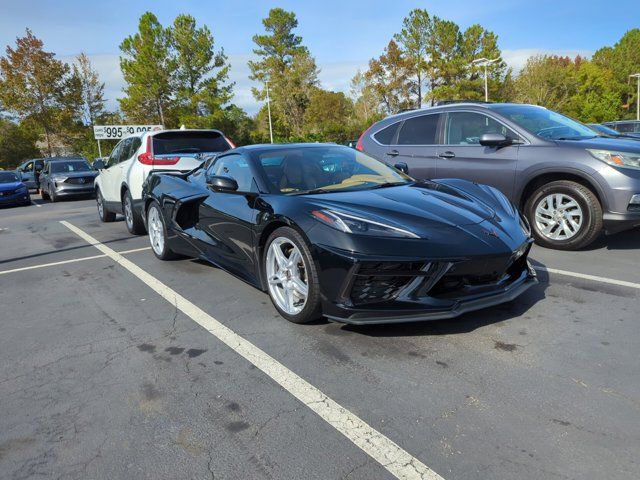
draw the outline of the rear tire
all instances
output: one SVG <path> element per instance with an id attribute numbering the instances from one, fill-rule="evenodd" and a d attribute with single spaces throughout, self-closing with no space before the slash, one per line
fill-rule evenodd
<path id="1" fill-rule="evenodd" d="M 133 200 L 129 191 L 127 189 L 124 193 L 122 201 L 122 210 L 124 214 L 127 228 L 129 232 L 135 235 L 141 235 L 146 233 L 145 225 L 142 218 L 135 210 L 133 204 Z"/>
<path id="2" fill-rule="evenodd" d="M 317 269 L 305 240 L 295 229 L 288 227 L 282 227 L 275 230 L 267 240 L 263 258 L 263 271 L 266 277 L 269 296 L 272 302 L 282 317 L 293 323 L 301 324 L 310 322 L 322 317 L 320 298 L 320 287 Z"/>
<path id="3" fill-rule="evenodd" d="M 104 205 L 104 199 L 99 189 L 96 189 L 96 199 L 97 205 L 98 215 L 101 221 L 105 223 L 114 222 L 116 218 L 116 213 L 108 211 Z"/>
<path id="4" fill-rule="evenodd" d="M 168 236 L 163 214 L 160 205 L 155 201 L 153 201 L 147 211 L 147 223 L 149 238 L 154 255 L 161 260 L 170 260 L 180 257 L 168 247 Z"/>
<path id="5" fill-rule="evenodd" d="M 544 247 L 561 250 L 577 250 L 585 247 L 592 243 L 601 233 L 603 226 L 603 214 L 601 205 L 595 194 L 588 188 L 576 182 L 565 180 L 561 180 L 542 185 L 527 199 L 524 210 L 529 220 L 536 243 Z"/>

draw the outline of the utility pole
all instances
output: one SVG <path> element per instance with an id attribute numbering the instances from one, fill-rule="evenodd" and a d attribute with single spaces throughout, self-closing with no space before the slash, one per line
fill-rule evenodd
<path id="1" fill-rule="evenodd" d="M 484 82 L 485 98 L 485 102 L 488 102 L 488 66 L 500 61 L 500 58 L 488 59 L 483 57 L 483 58 L 476 59 L 471 62 L 470 66 L 479 66 L 484 67 Z"/>
<path id="2" fill-rule="evenodd" d="M 636 78 L 637 80 L 637 120 L 639 120 L 640 122 L 640 73 L 638 73 L 630 75 L 630 78 Z"/>
<path id="3" fill-rule="evenodd" d="M 266 92 L 267 96 L 266 101 L 267 99 L 268 115 L 269 127 L 270 139 L 270 143 L 273 144 L 273 139 L 272 122 L 271 115 L 270 102 L 269 89 L 268 80 L 266 83 Z"/>

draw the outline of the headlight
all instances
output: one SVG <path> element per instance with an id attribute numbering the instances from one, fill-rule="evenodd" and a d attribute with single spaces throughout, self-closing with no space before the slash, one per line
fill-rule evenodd
<path id="1" fill-rule="evenodd" d="M 53 179 L 56 182 L 65 182 L 68 178 L 69 177 L 63 176 L 54 176 Z"/>
<path id="2" fill-rule="evenodd" d="M 407 230 L 373 220 L 333 210 L 324 209 L 312 211 L 311 214 L 314 218 L 331 227 L 343 232 L 348 233 L 384 237 L 411 238 L 421 238 L 413 232 Z"/>
<path id="3" fill-rule="evenodd" d="M 592 149 L 586 149 L 593 157 L 610 165 L 620 167 L 640 169 L 640 153 L 634 153 L 613 151 Z"/>
<path id="4" fill-rule="evenodd" d="M 23 192 L 23 191 L 27 191 L 28 189 L 26 185 L 21 185 L 18 189 L 18 191 Z"/>

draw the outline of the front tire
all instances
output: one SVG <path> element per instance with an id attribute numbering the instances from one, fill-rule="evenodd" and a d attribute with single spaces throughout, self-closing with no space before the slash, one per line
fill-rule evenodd
<path id="1" fill-rule="evenodd" d="M 317 270 L 306 242 L 302 236 L 295 230 L 289 227 L 281 227 L 274 231 L 267 240 L 263 262 L 263 271 L 266 277 L 269 295 L 273 304 L 281 315 L 290 322 L 299 324 L 311 322 L 321 317 L 320 298 L 320 288 Z"/>
<path id="2" fill-rule="evenodd" d="M 48 192 L 47 195 L 50 201 L 50 202 L 54 203 L 58 201 L 58 197 L 56 193 L 55 194 L 55 190 L 53 187 L 49 186 Z"/>
<path id="3" fill-rule="evenodd" d="M 603 226 L 603 218 L 602 208 L 596 195 L 588 188 L 576 182 L 565 180 L 561 180 L 548 183 L 540 187 L 530 196 L 525 205 L 525 211 L 531 225 L 533 234 L 537 244 L 549 248 L 561 250 L 577 250 L 585 247 L 592 243 L 600 234 Z"/>
<path id="4" fill-rule="evenodd" d="M 116 214 L 107 210 L 104 204 L 104 199 L 99 189 L 97 189 L 96 194 L 96 201 L 97 205 L 98 215 L 100 219 L 103 223 L 114 222 L 116 218 Z"/>
<path id="5" fill-rule="evenodd" d="M 147 233 L 141 216 L 137 213 L 135 211 L 133 204 L 133 200 L 129 191 L 127 190 L 124 194 L 122 202 L 122 208 L 125 218 L 126 225 L 129 232 L 135 235 L 141 235 Z"/>
<path id="6" fill-rule="evenodd" d="M 160 205 L 155 201 L 153 201 L 147 211 L 147 226 L 149 238 L 154 255 L 161 260 L 169 260 L 177 258 L 179 256 L 168 247 L 168 238 L 166 226 Z"/>

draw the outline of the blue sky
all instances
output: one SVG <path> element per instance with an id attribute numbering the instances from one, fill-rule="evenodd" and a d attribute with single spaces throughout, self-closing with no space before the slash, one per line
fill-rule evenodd
<path id="1" fill-rule="evenodd" d="M 463 28 L 477 22 L 498 34 L 504 59 L 517 70 L 529 55 L 537 53 L 579 54 L 590 55 L 601 46 L 614 44 L 628 29 L 640 27 L 640 0 L 617 0 L 608 4 L 602 1 L 544 0 L 532 1 L 510 0 L 439 0 L 418 2 L 405 0 L 331 0 L 315 1 L 219 0 L 183 1 L 111 0 L 98 2 L 71 0 L 66 1 L 0 0 L 0 45 L 12 44 L 27 26 L 45 42 L 45 47 L 68 61 L 82 51 L 89 55 L 105 81 L 109 105 L 114 108 L 122 87 L 122 79 L 118 67 L 119 43 L 136 29 L 139 16 L 147 10 L 153 11 L 164 25 L 169 24 L 178 13 L 188 13 L 212 29 L 218 47 L 223 46 L 232 64 L 232 80 L 236 82 L 236 103 L 252 114 L 258 107 L 251 95 L 246 62 L 252 55 L 252 35 L 262 31 L 261 19 L 267 15 L 270 8 L 280 7 L 297 12 L 299 23 L 298 32 L 315 57 L 322 71 L 320 77 L 324 88 L 348 91 L 349 81 L 358 68 L 364 68 L 371 57 L 378 56 L 393 34 L 400 30 L 403 17 L 413 8 L 425 8 L 432 14 L 455 21 Z"/>

